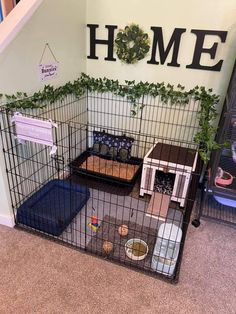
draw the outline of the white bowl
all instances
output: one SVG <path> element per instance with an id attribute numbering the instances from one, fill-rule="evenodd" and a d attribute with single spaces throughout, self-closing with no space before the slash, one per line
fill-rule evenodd
<path id="1" fill-rule="evenodd" d="M 128 240 L 125 245 L 125 248 L 126 254 L 130 259 L 138 261 L 142 260 L 147 256 L 148 252 L 148 245 L 142 240 L 137 238 L 133 238 L 133 239 Z M 132 253 L 132 249 L 131 247 L 135 242 L 138 243 L 140 243 L 146 247 L 146 253 L 144 255 L 138 256 L 137 256 Z"/>

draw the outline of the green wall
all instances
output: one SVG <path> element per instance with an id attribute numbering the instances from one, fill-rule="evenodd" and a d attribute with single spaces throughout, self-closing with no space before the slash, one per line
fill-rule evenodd
<path id="1" fill-rule="evenodd" d="M 224 95 L 226 87 L 228 83 L 236 54 L 236 23 L 235 19 L 236 5 L 236 0 L 197 0 L 183 0 L 179 1 L 167 0 L 163 1 L 151 0 L 146 1 L 130 0 L 121 0 L 117 1 L 103 0 L 96 1 L 92 0 L 87 0 L 87 23 L 100 25 L 96 35 L 100 39 L 107 39 L 107 30 L 104 25 L 116 25 L 120 28 L 124 28 L 128 24 L 133 22 L 138 24 L 148 33 L 151 40 L 153 39 L 153 31 L 149 28 L 152 26 L 162 27 L 163 31 L 164 44 L 166 48 L 175 28 L 185 28 L 186 32 L 182 36 L 179 50 L 178 61 L 181 67 L 176 67 L 166 66 L 171 61 L 171 51 L 164 65 L 160 65 L 147 64 L 151 54 L 137 64 L 131 65 L 122 64 L 119 60 L 115 62 L 103 60 L 107 52 L 107 47 L 103 45 L 97 45 L 96 49 L 99 60 L 87 59 L 87 73 L 97 77 L 102 76 L 123 80 L 138 80 L 160 82 L 165 82 L 177 85 L 179 83 L 189 88 L 198 85 L 203 85 L 207 87 L 212 87 L 216 93 Z M 215 60 L 212 60 L 208 54 L 202 54 L 201 63 L 208 66 L 216 64 L 219 60 L 223 59 L 224 61 L 221 72 L 216 72 L 191 69 L 187 69 L 186 65 L 191 64 L 196 40 L 196 36 L 191 33 L 191 29 L 216 30 L 228 31 L 226 43 L 222 44 L 217 36 L 206 36 L 204 46 L 210 48 L 215 41 L 219 43 Z M 87 51 L 89 47 L 89 35 L 87 40 Z M 160 60 L 159 55 L 157 50 L 157 60 Z"/>
<path id="2" fill-rule="evenodd" d="M 78 77 L 81 71 L 86 71 L 85 32 L 86 18 L 85 9 L 86 11 L 85 0 L 59 0 L 42 1 L 43 2 L 30 20 L 26 24 L 17 36 L 0 56 L 0 92 L 9 93 L 19 91 L 33 92 L 43 87 L 45 82 L 40 82 L 38 75 L 38 67 L 45 43 L 49 43 L 55 55 L 59 62 L 59 74 L 57 78 L 51 81 L 46 82 L 54 85 L 59 85 Z M 43 61 L 54 61 L 47 49 Z"/>
<path id="3" fill-rule="evenodd" d="M 59 85 L 63 84 L 78 77 L 82 71 L 86 72 L 85 32 L 86 18 L 86 0 L 45 0 L 15 38 L 0 55 L 0 93 L 13 93 L 17 91 L 24 91 L 31 93 L 43 88 L 44 84 Z M 41 82 L 38 76 L 38 65 L 46 42 L 49 43 L 55 55 L 59 62 L 59 72 L 58 77 L 51 81 Z M 5 171 L 5 167 L 2 153 L 0 153 L 0 223 L 11 225 L 11 209 Z M 51 55 L 46 52 L 43 62 L 52 61 Z"/>
<path id="4" fill-rule="evenodd" d="M 44 0 L 36 12 L 6 49 L 0 55 L 0 93 L 13 93 L 17 91 L 25 91 L 31 93 L 43 88 L 44 83 L 58 86 L 76 78 L 83 72 L 96 76 L 106 76 L 124 81 L 125 79 L 151 81 L 164 81 L 173 84 L 180 83 L 188 88 L 198 85 L 203 85 L 213 88 L 215 92 L 221 95 L 223 100 L 236 54 L 236 25 L 235 20 L 236 0 L 201 0 L 163 1 L 151 0 L 147 1 L 129 0 L 112 1 L 108 0 Z M 175 27 L 186 28 L 186 32 L 183 36 L 180 48 L 179 61 L 181 65 L 178 69 L 165 65 L 155 65 L 147 64 L 148 57 L 135 65 L 124 65 L 118 60 L 114 62 L 103 61 L 106 54 L 106 47 L 101 45 L 97 47 L 98 60 L 87 60 L 89 44 L 89 35 L 86 43 L 87 23 L 99 24 L 98 38 L 107 39 L 106 24 L 114 24 L 121 28 L 132 22 L 138 23 L 152 37 L 150 26 L 162 26 L 166 45 Z M 221 72 L 202 71 L 186 69 L 186 65 L 191 63 L 196 37 L 191 33 L 191 29 L 226 30 L 228 34 L 226 44 L 219 44 L 216 60 L 211 60 L 207 54 L 203 56 L 201 62 L 207 64 L 211 64 L 220 59 L 225 59 Z M 40 82 L 38 75 L 38 67 L 45 43 L 49 43 L 59 62 L 59 76 L 53 80 L 46 82 Z M 11 212 L 3 157 L 0 153 L 0 224 L 2 217 L 8 217 Z M 52 61 L 50 54 L 46 53 L 43 62 Z M 213 41 L 209 38 L 205 44 L 211 46 Z"/>

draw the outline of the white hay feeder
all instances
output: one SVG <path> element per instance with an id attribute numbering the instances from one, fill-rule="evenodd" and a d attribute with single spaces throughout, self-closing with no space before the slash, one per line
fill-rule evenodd
<path id="1" fill-rule="evenodd" d="M 182 230 L 174 224 L 170 223 L 163 223 L 160 227 L 158 232 L 158 236 L 156 242 L 153 253 L 152 262 L 151 266 L 153 270 L 157 272 L 162 273 L 168 276 L 172 276 L 174 272 L 179 252 L 182 235 Z"/>

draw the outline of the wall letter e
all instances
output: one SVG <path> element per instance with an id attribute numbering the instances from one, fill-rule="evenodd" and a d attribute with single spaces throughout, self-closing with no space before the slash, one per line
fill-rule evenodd
<path id="1" fill-rule="evenodd" d="M 212 66 L 201 65 L 200 62 L 202 52 L 203 53 L 207 53 L 210 55 L 211 59 L 215 59 L 217 47 L 218 47 L 218 43 L 216 42 L 209 48 L 205 48 L 203 47 L 206 34 L 207 35 L 211 35 L 218 36 L 221 40 L 222 43 L 224 43 L 226 39 L 227 35 L 227 31 L 202 30 L 198 30 L 194 29 L 190 31 L 193 33 L 197 36 L 195 48 L 192 62 L 191 64 L 186 66 L 186 68 L 198 69 L 205 70 L 216 71 L 220 71 L 224 60 L 220 60 L 219 62 Z"/>

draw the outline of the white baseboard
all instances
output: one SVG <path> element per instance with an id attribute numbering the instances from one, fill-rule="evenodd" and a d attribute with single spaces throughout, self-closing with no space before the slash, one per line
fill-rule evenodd
<path id="1" fill-rule="evenodd" d="M 14 217 L 10 215 L 1 215 L 0 213 L 0 224 L 3 225 L 10 227 L 14 227 L 15 226 Z"/>

